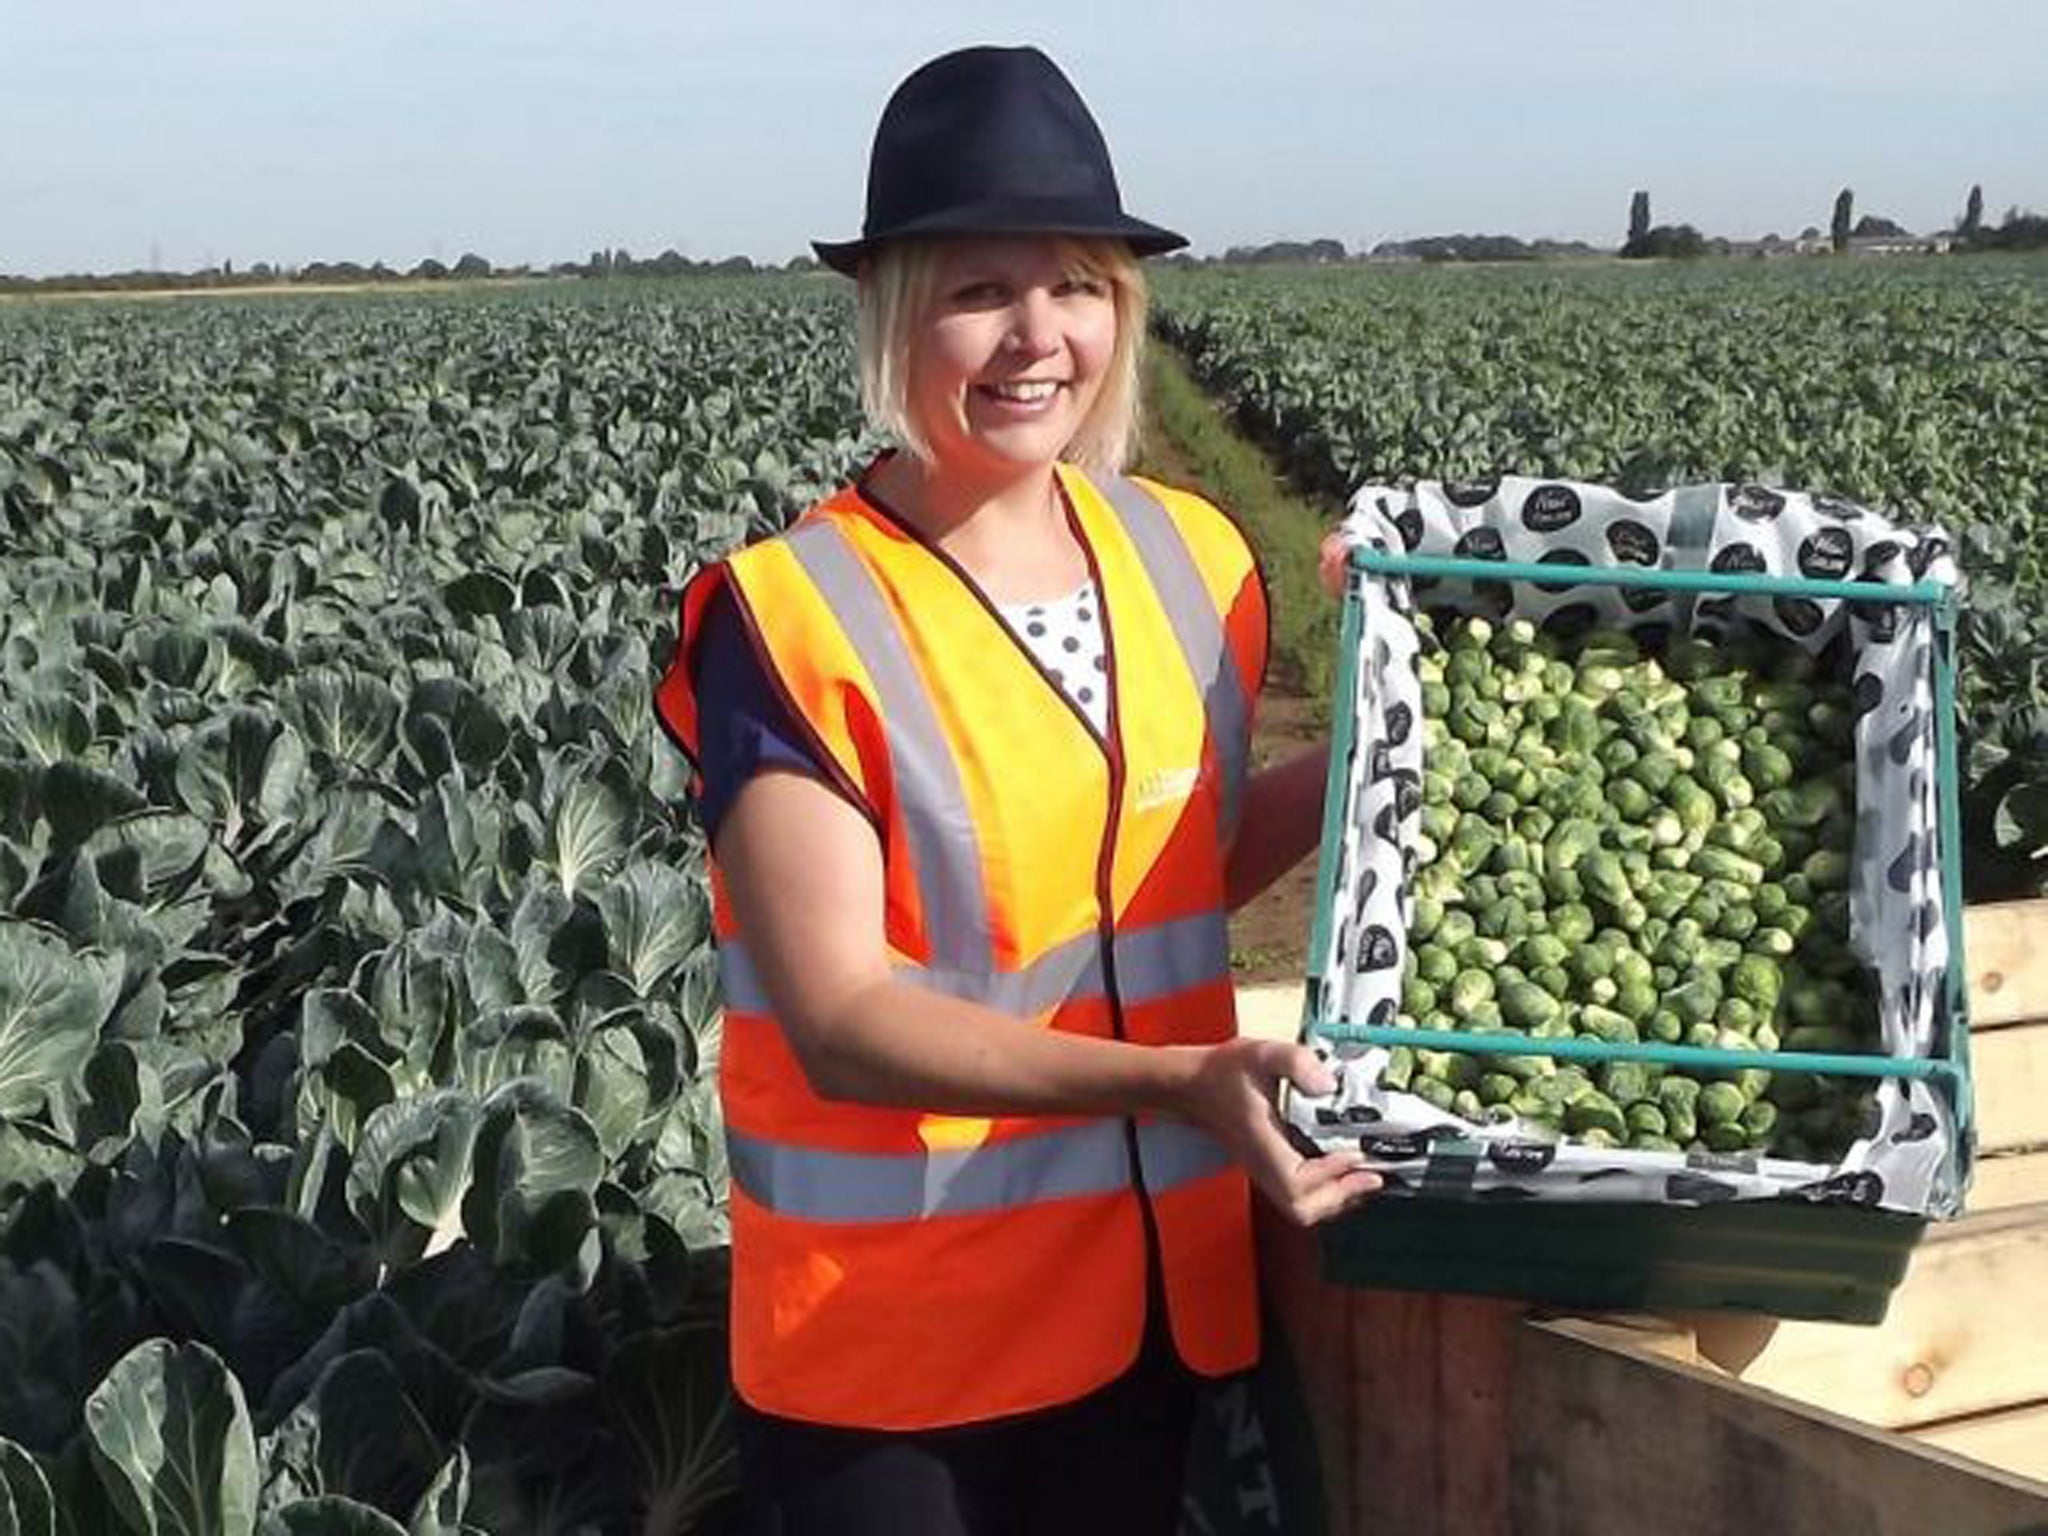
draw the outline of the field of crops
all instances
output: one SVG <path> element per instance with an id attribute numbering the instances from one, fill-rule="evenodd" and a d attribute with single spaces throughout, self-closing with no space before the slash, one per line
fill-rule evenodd
<path id="1" fill-rule="evenodd" d="M 1603 482 L 1638 490 L 1702 480 L 1761 482 L 1841 496 L 1915 524 L 1939 523 L 1953 534 L 1972 594 L 1963 637 L 1966 871 L 1973 900 L 2048 890 L 2048 883 L 2048 671 L 2048 261 L 1998 258 L 1569 266 L 1175 273 L 1162 289 L 1162 326 L 1197 373 L 1302 486 L 1337 507 L 1357 485 L 1432 479 L 1483 481 L 1508 473 Z"/>
<path id="2" fill-rule="evenodd" d="M 648 689 L 672 642 L 674 589 L 704 559 L 791 514 L 864 458 L 843 290 L 781 280 L 426 296 L 0 307 L 0 1528 L 73 1533 L 691 1529 L 727 1490 L 722 1272 L 724 1170 L 710 1090 L 717 1018 L 700 845 Z M 1165 328 L 1307 487 L 1519 470 L 1602 479 L 1758 477 L 1840 492 L 1954 524 L 1978 592 L 1968 663 L 1978 893 L 2040 877 L 2026 853 L 2047 841 L 2048 285 L 2039 267 L 1871 267 L 1857 272 L 1175 274 L 1165 285 Z"/>
<path id="3" fill-rule="evenodd" d="M 672 645 L 674 588 L 704 558 L 807 502 L 861 457 L 845 307 L 785 287 L 771 292 L 230 303 L 0 310 L 0 1420 L 0 1528 L 86 1533 L 332 1531 L 680 1530 L 731 1485 L 723 1432 L 723 1151 L 709 1094 L 717 1007 L 700 839 L 683 810 L 679 761 L 652 721 L 649 679 Z"/>

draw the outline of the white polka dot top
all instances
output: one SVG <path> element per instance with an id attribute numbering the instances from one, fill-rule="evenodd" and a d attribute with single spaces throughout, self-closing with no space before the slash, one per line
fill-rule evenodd
<path id="1" fill-rule="evenodd" d="M 1100 608 L 1094 584 L 1091 580 L 1063 598 L 1042 602 L 997 605 L 998 613 L 1071 701 L 1077 705 L 1099 736 L 1107 737 L 1109 683 Z"/>

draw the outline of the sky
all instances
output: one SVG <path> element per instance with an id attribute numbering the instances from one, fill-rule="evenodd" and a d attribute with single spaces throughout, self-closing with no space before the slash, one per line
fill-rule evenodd
<path id="1" fill-rule="evenodd" d="M 0 0 L 0 271 L 27 275 L 341 260 L 402 266 L 475 252 L 500 265 L 582 259 L 596 248 L 777 262 L 858 231 L 875 117 L 896 81 L 929 56 L 970 42 L 1037 43 L 1073 78 L 1107 133 L 1129 211 L 1188 234 L 1198 254 L 1278 239 L 1336 238 L 1355 251 L 1388 239 L 1461 232 L 1619 243 L 1634 189 L 1648 189 L 1655 218 L 1739 239 L 1827 225 L 1836 191 L 1917 231 L 1952 226 L 1974 181 L 1994 222 L 2012 205 L 2048 212 L 2048 2 L 2031 0 L 1041 0 L 1030 5 L 657 0 Z"/>

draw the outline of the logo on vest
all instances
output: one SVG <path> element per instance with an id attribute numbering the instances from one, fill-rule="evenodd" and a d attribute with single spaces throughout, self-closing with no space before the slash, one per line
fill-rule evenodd
<path id="1" fill-rule="evenodd" d="M 1193 793 L 1202 776 L 1202 770 L 1196 766 L 1168 769 L 1153 769 L 1138 782 L 1135 798 L 1136 810 L 1144 811 L 1185 800 Z"/>

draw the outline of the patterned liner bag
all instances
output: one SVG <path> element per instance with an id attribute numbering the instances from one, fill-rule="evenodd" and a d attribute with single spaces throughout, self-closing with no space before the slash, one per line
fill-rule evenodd
<path id="1" fill-rule="evenodd" d="M 1560 584 L 1432 584 L 1423 606 L 1496 614 L 1510 594 L 1516 619 L 1624 629 L 1654 647 L 1673 634 L 1713 639 L 1750 626 L 1818 654 L 1848 628 L 1856 709 L 1857 816 L 1849 891 L 1851 949 L 1879 975 L 1882 1042 L 1894 1057 L 1931 1053 L 1950 946 L 1937 853 L 1933 615 L 1928 607 Z M 1879 1122 L 1834 1166 L 1740 1153 L 1687 1153 L 1582 1147 L 1519 1123 L 1475 1124 L 1380 1082 L 1390 1052 L 1383 1046 L 1326 1042 L 1341 1085 L 1327 1098 L 1290 1095 L 1286 1114 L 1295 1127 L 1322 1146 L 1360 1145 L 1395 1188 L 1464 1198 L 1634 1201 L 1685 1204 L 1788 1195 L 1934 1215 L 1954 1214 L 1962 1198 L 1944 1164 L 1960 1132 L 1944 1097 L 1921 1081 L 1878 1079 Z M 1938 530 L 1908 530 L 1840 499 L 1732 485 L 1692 485 L 1640 500 L 1601 486 L 1507 477 L 1494 486 L 1419 483 L 1411 490 L 1369 486 L 1356 493 L 1343 530 L 1351 542 L 1421 555 L 1579 566 L 1617 566 L 1957 585 L 1950 543 Z M 1327 951 L 1309 956 L 1329 1022 L 1392 1024 L 1399 1006 L 1410 904 L 1407 882 L 1419 833 L 1423 739 L 1414 594 L 1406 577 L 1364 581 L 1352 742 Z"/>

